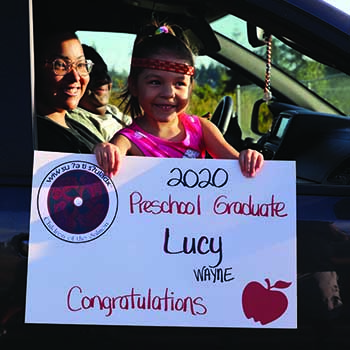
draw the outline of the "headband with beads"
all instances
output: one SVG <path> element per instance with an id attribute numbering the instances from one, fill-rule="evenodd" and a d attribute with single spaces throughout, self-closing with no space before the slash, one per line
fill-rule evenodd
<path id="1" fill-rule="evenodd" d="M 146 68 L 160 70 L 168 71 L 172 72 L 181 73 L 186 75 L 193 76 L 195 71 L 194 67 L 185 63 L 180 63 L 171 61 L 163 60 L 148 58 L 133 58 L 131 62 L 131 67 Z"/>
<path id="2" fill-rule="evenodd" d="M 132 67 L 145 68 L 161 70 L 169 71 L 183 74 L 193 76 L 195 71 L 194 67 L 185 63 L 181 63 L 164 60 L 155 59 L 149 58 L 133 58 L 131 64 Z M 169 34 L 169 29 L 165 26 L 161 26 L 155 30 L 155 35 L 164 34 Z"/>

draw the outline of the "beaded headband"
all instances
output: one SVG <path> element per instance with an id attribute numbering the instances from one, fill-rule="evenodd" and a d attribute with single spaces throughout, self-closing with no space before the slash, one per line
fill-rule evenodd
<path id="1" fill-rule="evenodd" d="M 195 71 L 194 67 L 189 65 L 185 63 L 180 63 L 169 61 L 156 59 L 146 58 L 133 58 L 131 62 L 131 66 L 133 67 L 146 68 L 160 70 L 169 71 L 183 74 L 193 76 Z"/>

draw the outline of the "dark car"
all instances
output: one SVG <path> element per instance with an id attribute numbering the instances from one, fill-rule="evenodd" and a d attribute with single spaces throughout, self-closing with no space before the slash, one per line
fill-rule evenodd
<path id="1" fill-rule="evenodd" d="M 15 1 L 7 2 L 6 10 L 1 12 L 2 44 L 3 52 L 1 56 L 2 106 L 0 191 L 0 339 L 24 336 L 35 338 L 46 335 L 63 339 L 74 336 L 86 339 L 98 338 L 110 343 L 128 341 L 130 345 L 152 345 L 208 346 L 264 343 L 278 345 L 283 341 L 299 345 L 330 344 L 342 344 L 350 329 L 350 98 L 350 15 L 321 0 L 237 0 L 233 1 L 185 0 L 125 0 L 121 1 L 103 0 L 93 4 L 70 0 L 51 1 L 43 0 Z M 181 25 L 200 49 L 200 58 L 207 66 L 221 67 L 228 74 L 230 83 L 221 99 L 213 101 L 213 110 L 203 112 L 212 112 L 212 121 L 217 124 L 227 140 L 238 149 L 253 148 L 261 152 L 267 160 L 288 160 L 296 162 L 297 218 L 298 328 L 294 330 L 278 329 L 238 329 L 171 327 L 84 326 L 25 324 L 24 318 L 31 201 L 33 158 L 36 142 L 33 60 L 34 28 L 44 30 L 50 26 L 74 29 L 83 42 L 94 33 L 122 33 L 130 36 L 130 43 L 145 18 L 156 16 Z M 214 77 L 212 87 L 218 87 Z M 277 175 L 270 181 L 279 181 Z"/>

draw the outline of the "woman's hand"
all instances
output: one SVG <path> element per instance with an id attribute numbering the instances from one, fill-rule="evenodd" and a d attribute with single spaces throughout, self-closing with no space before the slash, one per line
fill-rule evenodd
<path id="1" fill-rule="evenodd" d="M 264 161 L 263 155 L 257 151 L 256 150 L 246 149 L 247 150 L 242 150 L 239 155 L 239 161 L 241 169 L 242 172 L 244 176 L 249 177 L 254 177 L 258 171 L 262 168 Z"/>
<path id="2" fill-rule="evenodd" d="M 119 171 L 122 157 L 119 147 L 111 143 L 107 142 L 103 142 L 96 145 L 93 150 L 98 164 L 102 169 L 108 176 L 113 176 Z"/>

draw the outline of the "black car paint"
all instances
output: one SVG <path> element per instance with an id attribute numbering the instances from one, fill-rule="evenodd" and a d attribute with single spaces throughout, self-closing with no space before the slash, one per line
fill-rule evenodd
<path id="1" fill-rule="evenodd" d="M 1 59 L 0 73 L 2 84 L 2 134 L 0 140 L 1 157 L 0 182 L 0 339 L 4 339 L 12 335 L 24 334 L 28 336 L 48 334 L 75 335 L 87 338 L 112 336 L 129 340 L 131 345 L 135 342 L 160 344 L 172 337 L 174 345 L 191 344 L 214 345 L 224 340 L 234 345 L 241 339 L 245 339 L 249 343 L 264 341 L 279 344 L 281 339 L 288 339 L 306 345 L 332 338 L 332 344 L 346 337 L 349 327 L 348 307 L 349 300 L 349 245 L 347 236 L 335 237 L 325 237 L 318 234 L 318 229 L 325 223 L 335 223 L 339 229 L 347 232 L 350 221 L 350 188 L 345 184 L 340 186 L 334 185 L 325 186 L 314 181 L 305 180 L 297 183 L 298 271 L 302 276 L 299 287 L 302 293 L 310 281 L 303 277 L 321 271 L 338 271 L 340 293 L 343 299 L 342 313 L 336 313 L 326 308 L 321 296 L 305 294 L 301 295 L 298 318 L 299 329 L 295 331 L 275 330 L 225 329 L 175 329 L 171 327 L 143 327 L 136 329 L 132 327 L 90 327 L 35 325 L 24 325 L 24 316 L 26 271 L 31 201 L 31 179 L 34 139 L 32 132 L 32 83 L 30 79 L 31 62 L 30 37 L 30 8 L 27 1 L 13 1 L 7 3 L 6 11 L 0 12 L 3 53 Z M 322 335 L 318 334 L 319 329 L 327 329 Z M 350 152 L 344 154 L 349 156 Z"/>

